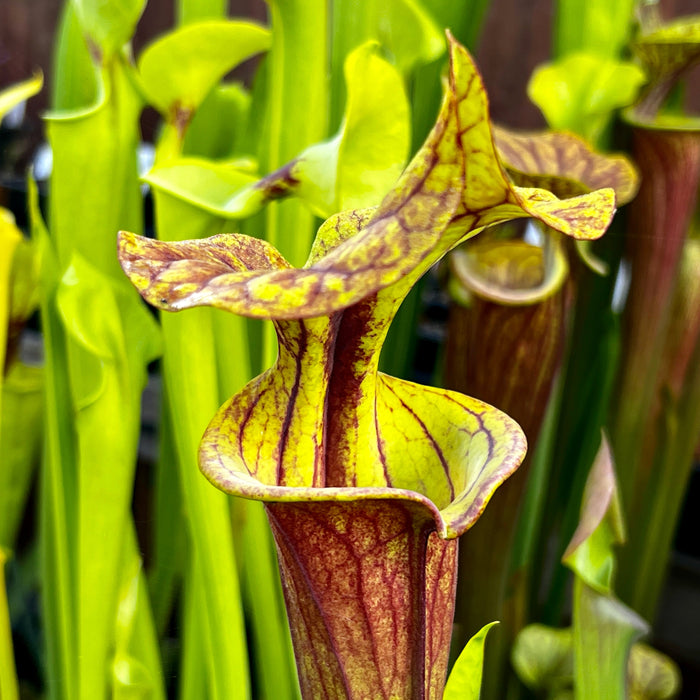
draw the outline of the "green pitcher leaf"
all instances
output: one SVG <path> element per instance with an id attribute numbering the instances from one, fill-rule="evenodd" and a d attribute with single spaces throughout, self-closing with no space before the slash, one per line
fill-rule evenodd
<path id="1" fill-rule="evenodd" d="M 656 27 L 653 31 L 641 33 L 633 44 L 633 50 L 642 62 L 649 75 L 650 84 L 657 86 L 663 85 L 667 89 L 674 80 L 700 60 L 700 15 L 682 17 Z"/>
<path id="2" fill-rule="evenodd" d="M 344 120 L 339 133 L 328 143 L 312 147 L 301 154 L 291 169 L 291 176 L 299 180 L 298 194 L 312 205 L 317 212 L 327 216 L 341 210 L 375 205 L 398 178 L 407 158 L 410 144 L 410 128 L 409 107 L 400 72 L 379 55 L 378 44 L 367 42 L 350 53 L 345 62 L 345 77 L 347 89 L 347 101 Z"/>
<path id="3" fill-rule="evenodd" d="M 158 640 L 155 630 L 148 597 L 148 592 L 134 527 L 130 524 L 124 543 L 116 619 L 115 644 L 114 657 L 112 663 L 113 700 L 138 700 L 142 698 L 148 698 L 152 700 L 165 700 L 164 680 L 159 657 Z"/>
<path id="4" fill-rule="evenodd" d="M 43 85 L 43 76 L 41 72 L 36 72 L 33 77 L 27 80 L 0 91 L 0 122 L 8 112 L 16 106 L 39 92 Z"/>
<path id="5" fill-rule="evenodd" d="M 678 667 L 669 657 L 642 643 L 633 644 L 628 663 L 628 691 L 630 700 L 667 700 L 676 697 L 681 687 L 681 677 Z"/>
<path id="6" fill-rule="evenodd" d="M 294 195 L 305 201 L 317 215 L 326 216 L 344 209 L 375 205 L 398 178 L 407 158 L 410 143 L 409 108 L 401 76 L 394 67 L 380 56 L 375 42 L 367 42 L 348 55 L 345 74 L 348 92 L 345 118 L 339 132 L 330 140 L 310 147 L 285 166 L 258 181 L 237 170 L 235 162 L 228 166 L 178 158 L 153 169 L 144 179 L 150 183 L 224 217 L 249 217 L 270 201 Z"/>
<path id="7" fill-rule="evenodd" d="M 227 20 L 208 20 L 188 24 L 156 40 L 143 51 L 138 60 L 138 69 L 141 83 L 150 103 L 170 121 L 178 121 L 180 126 L 185 126 L 204 99 L 219 81 L 233 68 L 246 59 L 269 48 L 271 35 L 267 29 L 251 22 Z"/>
<path id="8" fill-rule="evenodd" d="M 218 84 L 199 106 L 187 130 L 183 144 L 183 155 L 187 155 L 218 160 L 229 160 L 241 153 L 245 152 L 244 145 L 251 103 L 251 95 L 240 82 Z"/>
<path id="9" fill-rule="evenodd" d="M 577 699 L 582 700 L 597 700 L 604 698 L 627 700 L 627 669 L 630 650 L 635 641 L 649 632 L 649 625 L 633 611 L 611 596 L 599 593 L 578 578 L 574 588 L 573 636 L 574 646 L 574 680 Z"/>
<path id="10" fill-rule="evenodd" d="M 118 61 L 110 70 L 98 73 L 100 89 L 97 103 L 66 112 L 54 112 L 47 115 L 47 134 L 53 153 L 53 165 L 49 216 L 52 234 L 61 264 L 66 268 L 75 249 L 100 270 L 109 274 L 116 280 L 121 280 L 114 250 L 114 237 L 120 222 L 131 221 L 135 229 L 142 228 L 142 199 L 138 184 L 136 164 L 136 148 L 139 136 L 138 121 L 141 105 L 128 76 L 129 68 Z M 91 207 L 83 206 L 86 200 L 90 201 Z M 102 144 L 95 150 L 94 143 Z"/>
<path id="11" fill-rule="evenodd" d="M 485 639 L 489 631 L 498 622 L 492 622 L 485 626 L 475 635 L 469 641 L 457 659 L 449 676 L 445 689 L 444 700 L 479 700 L 481 688 L 481 679 L 484 656 Z"/>
<path id="12" fill-rule="evenodd" d="M 520 680 L 531 689 L 553 693 L 565 690 L 573 685 L 573 643 L 571 629 L 556 629 L 538 624 L 531 624 L 524 628 L 518 635 L 512 651 L 512 662 Z"/>
<path id="13" fill-rule="evenodd" d="M 634 0 L 624 0 L 611 4 L 603 0 L 558 0 L 556 7 L 556 27 L 555 36 L 557 57 L 560 57 L 572 52 L 585 51 L 607 57 L 617 57 L 625 47 L 632 27 Z"/>
<path id="14" fill-rule="evenodd" d="M 615 568 L 615 557 L 612 547 L 625 541 L 625 536 L 610 448 L 606 438 L 604 437 L 589 476 L 584 493 L 579 525 L 562 559 L 586 584 L 602 594 L 611 595 Z"/>
<path id="15" fill-rule="evenodd" d="M 581 511 L 581 520 L 562 560 L 576 575 L 573 597 L 574 684 L 577 697 L 583 700 L 592 700 L 603 697 L 625 700 L 626 696 L 628 655 L 633 642 L 649 631 L 649 626 L 632 610 L 616 599 L 613 594 L 613 582 L 616 564 L 613 546 L 625 540 L 611 452 L 607 440 L 604 436 L 586 484 Z M 598 672 L 591 673 L 592 668 Z"/>
<path id="16" fill-rule="evenodd" d="M 103 60 L 110 57 L 129 41 L 146 4 L 146 0 L 72 0 L 80 23 L 87 38 L 103 55 Z"/>
<path id="17" fill-rule="evenodd" d="M 528 95 L 543 113 L 550 127 L 556 130 L 569 130 L 579 134 L 592 143 L 596 143 L 614 110 L 631 104 L 645 80 L 645 75 L 639 67 L 631 63 L 602 57 L 591 53 L 573 53 L 551 63 L 538 67 L 534 72 L 528 86 Z"/>

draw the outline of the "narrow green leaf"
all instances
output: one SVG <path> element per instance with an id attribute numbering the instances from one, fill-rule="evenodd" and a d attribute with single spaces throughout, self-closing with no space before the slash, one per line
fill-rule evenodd
<path id="1" fill-rule="evenodd" d="M 149 588 L 156 628 L 159 638 L 165 637 L 177 591 L 181 587 L 184 571 L 187 548 L 187 532 L 182 503 L 182 492 L 177 465 L 177 458 L 173 428 L 170 419 L 166 396 L 161 403 L 158 440 L 158 459 L 156 464 L 153 539 L 153 549 L 149 571 Z"/>
<path id="2" fill-rule="evenodd" d="M 43 85 L 43 75 L 38 71 L 33 77 L 22 82 L 0 91 L 0 122 L 8 112 L 17 105 L 25 101 L 39 92 Z"/>
<path id="3" fill-rule="evenodd" d="M 65 332 L 55 310 L 55 294 L 60 276 L 57 259 L 39 210 L 37 186 L 30 177 L 28 183 L 28 198 L 32 238 L 36 245 L 41 263 L 41 299 L 40 304 L 45 353 L 46 396 L 45 423 L 45 445 L 40 478 L 40 521 L 41 575 L 47 583 L 43 590 L 42 601 L 45 619 L 49 697 L 58 700 L 71 700 L 77 697 L 77 660 L 71 650 L 77 649 L 75 571 L 77 553 L 68 534 L 76 532 L 77 448 L 70 404 L 70 386 L 67 365 Z"/>
<path id="4" fill-rule="evenodd" d="M 267 91 L 267 109 L 264 133 L 260 141 L 260 162 L 262 172 L 272 172 L 291 160 L 306 148 L 328 137 L 328 88 L 327 84 L 329 45 L 327 29 L 329 18 L 328 4 L 323 0 L 272 0 L 269 6 L 273 43 L 269 57 Z M 313 235 L 313 217 L 299 202 L 287 202 L 271 206 L 266 213 L 265 239 L 279 247 L 298 265 L 307 257 Z M 264 352 L 268 358 L 274 354 L 274 345 L 269 343 Z"/>
<path id="5" fill-rule="evenodd" d="M 267 49 L 270 44 L 270 34 L 265 28 L 251 22 L 227 20 L 207 20 L 186 25 L 169 33 L 150 44 L 141 54 L 138 61 L 138 71 L 142 87 L 150 103 L 155 107 L 172 123 L 178 122 L 178 128 L 184 128 L 206 96 L 229 71 L 244 60 Z"/>
<path id="6" fill-rule="evenodd" d="M 225 496 L 217 492 L 202 478 L 196 467 L 197 446 L 208 419 L 220 404 L 212 314 L 209 309 L 193 315 L 162 318 L 164 344 L 163 373 L 174 438 L 183 503 L 197 574 L 203 576 L 201 596 L 195 624 L 199 627 L 199 632 L 187 632 L 202 643 L 203 649 L 187 657 L 198 670 L 187 676 L 187 687 L 201 693 L 200 662 L 207 662 L 208 696 L 225 700 L 245 699 L 249 693 L 248 660 L 228 504 Z M 220 224 L 219 220 L 184 202 L 157 191 L 155 197 L 157 229 L 162 236 L 201 236 Z"/>
<path id="7" fill-rule="evenodd" d="M 3 253 L 0 263 L 0 372 L 0 390 L 2 386 L 2 375 L 5 369 L 11 308 L 12 265 L 15 251 L 22 238 L 21 232 L 15 225 L 13 215 L 7 210 L 0 208 L 0 249 Z M 2 412 L 2 395 L 0 391 L 0 416 Z"/>
<path id="8" fill-rule="evenodd" d="M 449 676 L 443 696 L 444 700 L 479 700 L 481 693 L 481 681 L 485 643 L 488 632 L 498 622 L 492 622 L 481 629 L 477 634 L 472 637 L 460 654 Z"/>

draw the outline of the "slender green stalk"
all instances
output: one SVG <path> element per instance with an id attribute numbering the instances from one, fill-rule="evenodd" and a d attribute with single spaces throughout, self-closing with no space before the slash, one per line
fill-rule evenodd
<path id="1" fill-rule="evenodd" d="M 186 571 L 182 600 L 182 658 L 179 681 L 179 697 L 183 700 L 197 700 L 212 695 L 213 689 L 207 669 L 206 639 L 207 633 L 206 626 L 203 616 L 206 604 L 206 589 L 195 552 L 194 551 Z"/>
<path id="2" fill-rule="evenodd" d="M 77 635 L 73 613 L 75 605 L 74 571 L 76 554 L 68 533 L 76 531 L 75 513 L 76 475 L 76 440 L 69 412 L 63 405 L 70 391 L 65 344 L 65 332 L 54 310 L 55 294 L 58 278 L 55 255 L 39 212 L 37 186 L 29 179 L 29 202 L 32 236 L 40 253 L 42 288 L 40 302 L 45 358 L 45 428 L 44 449 L 40 478 L 40 518 L 41 573 L 43 581 L 52 582 L 44 590 L 43 604 L 46 634 L 48 677 L 48 697 L 52 700 L 67 700 L 77 697 L 76 639 Z"/>
<path id="3" fill-rule="evenodd" d="M 186 523 L 182 515 L 182 491 L 177 464 L 177 455 L 175 449 L 174 429 L 171 423 L 167 397 L 161 401 L 161 413 L 159 425 L 158 459 L 156 466 L 154 539 L 152 564 L 149 573 L 149 582 L 155 625 L 161 638 L 165 635 L 177 590 L 184 576 L 185 554 L 187 545 L 186 532 Z"/>
<path id="4" fill-rule="evenodd" d="M 200 437 L 219 405 L 219 390 L 212 310 L 204 310 L 194 315 L 168 316 L 162 318 L 164 344 L 163 373 L 175 444 L 183 502 L 193 551 L 191 555 L 196 559 L 208 586 L 199 623 L 204 626 L 200 637 L 219 661 L 211 667 L 211 697 L 225 699 L 246 698 L 249 692 L 248 663 L 236 565 L 227 499 L 207 483 L 197 468 L 197 454 Z M 220 228 L 220 222 L 167 195 L 156 192 L 156 227 L 161 237 L 197 237 L 211 228 L 211 233 Z"/>

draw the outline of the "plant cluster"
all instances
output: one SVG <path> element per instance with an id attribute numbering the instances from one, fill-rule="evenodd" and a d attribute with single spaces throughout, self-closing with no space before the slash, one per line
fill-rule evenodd
<path id="1" fill-rule="evenodd" d="M 178 0 L 177 26 L 134 55 L 130 45 L 146 0 L 66 0 L 56 42 L 52 106 L 44 121 L 53 161 L 45 202 L 31 172 L 27 185 L 28 235 L 0 208 L 0 617 L 0 697 L 60 700 L 118 698 L 499 700 L 503 698 L 672 698 L 680 688 L 673 661 L 639 641 L 651 629 L 700 430 L 700 249 L 694 227 L 700 169 L 697 122 L 681 113 L 677 82 L 700 57 L 700 23 L 696 17 L 664 24 L 651 3 L 558 0 L 554 60 L 534 72 L 529 90 L 551 130 L 525 134 L 492 124 L 484 84 L 470 52 L 489 3 L 268 0 L 269 26 L 227 17 L 222 0 Z M 431 387 L 416 383 L 412 363 L 425 276 L 449 294 L 448 338 Z M 132 513 L 141 424 L 141 396 L 146 384 L 161 386 L 157 461 L 152 467 L 152 521 L 143 526 Z M 40 593 L 41 634 L 33 640 L 39 681 L 16 672 L 17 621 L 34 585 Z M 44 366 L 26 365 L 20 348 L 24 329 L 38 307 Z M 0 92 L 0 116 L 42 89 L 42 75 Z M 142 145 L 139 118 L 147 106 L 160 113 L 161 127 L 151 152 Z M 39 516 L 36 538 L 18 547 L 18 535 L 28 502 Z M 630 154 L 608 153 L 618 123 L 634 140 Z M 231 70 L 257 56 L 252 85 L 230 80 Z M 153 227 L 145 223 L 144 193 L 153 209 Z M 146 152 L 153 161 L 139 174 L 137 155 Z"/>

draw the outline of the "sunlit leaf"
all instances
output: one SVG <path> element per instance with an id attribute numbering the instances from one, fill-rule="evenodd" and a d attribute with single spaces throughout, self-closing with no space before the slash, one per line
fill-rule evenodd
<path id="1" fill-rule="evenodd" d="M 88 39 L 106 60 L 120 49 L 131 37 L 146 4 L 146 0 L 73 0 L 77 16 Z"/>
<path id="2" fill-rule="evenodd" d="M 250 115 L 251 95 L 240 82 L 218 84 L 199 106 L 187 130 L 183 144 L 183 155 L 223 160 L 230 159 L 243 152 L 246 126 Z"/>
<path id="3" fill-rule="evenodd" d="M 100 270 L 121 281 L 113 244 L 114 236 L 120 222 L 131 221 L 136 230 L 142 227 L 142 200 L 137 178 L 136 149 L 139 133 L 137 118 L 141 105 L 123 66 L 117 63 L 111 71 L 100 75 L 100 96 L 95 104 L 67 112 L 54 112 L 47 115 L 47 133 L 53 154 L 53 164 L 49 215 L 52 233 L 61 264 L 67 267 L 73 251 L 77 250 Z M 90 201 L 89 207 L 84 206 L 84 201 Z M 94 143 L 102 144 L 95 150 Z"/>
<path id="4" fill-rule="evenodd" d="M 408 103 L 400 74 L 394 67 L 380 56 L 376 44 L 369 42 L 359 47 L 348 56 L 345 66 L 345 77 L 347 88 L 347 102 L 343 124 L 337 136 L 326 144 L 313 147 L 301 154 L 292 169 L 292 177 L 299 180 L 298 195 L 311 203 L 318 212 L 326 216 L 341 210 L 376 205 L 398 178 L 407 158 L 410 141 L 410 127 Z"/>
<path id="5" fill-rule="evenodd" d="M 171 121 L 180 120 L 184 126 L 210 91 L 229 71 L 244 60 L 267 49 L 270 44 L 270 34 L 264 27 L 245 21 L 208 20 L 186 25 L 156 40 L 143 51 L 139 58 L 138 67 L 141 83 L 151 104 Z"/>
<path id="6" fill-rule="evenodd" d="M 0 259 L 0 366 L 4 371 L 6 350 L 10 317 L 11 293 L 11 278 L 14 253 L 22 238 L 21 233 L 14 223 L 14 218 L 8 210 L 0 208 L 0 249 L 4 253 Z"/>
<path id="7" fill-rule="evenodd" d="M 76 252 L 61 279 L 56 296 L 57 307 L 70 342 L 68 346 L 68 366 L 71 378 L 70 397 L 74 413 L 79 475 L 78 522 L 83 525 L 78 529 L 76 547 L 76 579 L 80 582 L 81 598 L 77 618 L 82 642 L 80 683 L 85 692 L 95 692 L 104 685 L 104 676 L 113 637 L 114 616 L 117 608 L 120 565 L 125 533 L 130 521 L 130 507 L 138 437 L 140 396 L 145 383 L 145 367 L 159 352 L 159 338 L 153 318 L 135 297 L 85 260 Z M 105 423 L 112 427 L 108 432 L 104 430 Z M 101 557 L 93 556 L 98 549 Z"/>
<path id="8" fill-rule="evenodd" d="M 498 622 L 492 622 L 487 625 L 471 638 L 457 659 L 449 676 L 445 689 L 444 700 L 479 700 L 481 693 L 481 680 L 484 657 L 484 649 L 487 633 Z"/>
<path id="9" fill-rule="evenodd" d="M 259 209 L 263 200 L 263 194 L 248 186 L 256 182 L 258 177 L 251 171 L 251 163 L 247 161 L 235 161 L 228 163 L 217 163 L 195 158 L 178 158 L 167 161 L 164 165 L 157 166 L 144 176 L 143 180 L 153 187 L 211 213 L 226 218 L 242 218 L 254 213 Z"/>
<path id="10" fill-rule="evenodd" d="M 559 0 L 556 4 L 556 22 L 555 39 L 557 56 L 561 57 L 572 52 L 586 51 L 605 57 L 617 57 L 625 47 L 632 27 L 634 0 L 620 0 L 612 4 L 604 0 Z"/>
<path id="11" fill-rule="evenodd" d="M 144 697 L 153 700 L 165 700 L 164 680 L 159 657 L 158 639 L 154 627 L 143 569 L 133 524 L 127 533 L 124 544 L 116 622 L 114 658 L 112 662 L 112 683 L 114 700 L 139 700 Z"/>
<path id="12" fill-rule="evenodd" d="M 573 53 L 555 62 L 538 67 L 533 73 L 528 88 L 529 97 L 542 111 L 550 127 L 556 130 L 569 130 L 579 134 L 592 143 L 596 143 L 614 111 L 632 103 L 645 80 L 643 71 L 634 64 L 605 58 L 594 54 Z"/>

